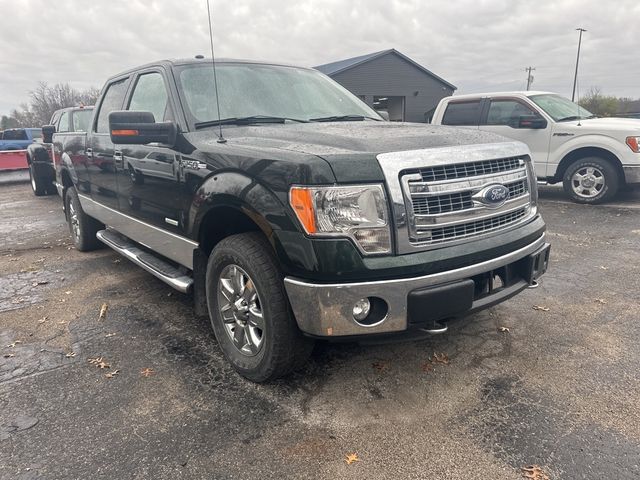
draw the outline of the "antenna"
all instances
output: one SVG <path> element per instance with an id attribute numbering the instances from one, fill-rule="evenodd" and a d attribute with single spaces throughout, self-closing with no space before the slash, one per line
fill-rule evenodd
<path id="1" fill-rule="evenodd" d="M 212 63 L 214 82 L 214 87 L 216 98 L 216 103 L 218 118 L 218 120 L 221 120 L 220 115 L 220 109 L 218 93 L 218 88 L 216 70 L 214 50 L 213 34 L 212 27 L 211 11 L 210 4 L 210 0 L 207 0 L 207 4 L 208 20 L 210 39 L 210 43 L 212 59 Z M 227 141 L 223 136 L 222 129 L 222 125 L 223 124 L 219 123 L 219 137 L 217 141 L 219 143 L 226 143 Z"/>

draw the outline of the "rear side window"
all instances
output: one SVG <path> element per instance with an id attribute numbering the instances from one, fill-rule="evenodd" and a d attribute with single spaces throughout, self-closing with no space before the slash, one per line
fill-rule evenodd
<path id="1" fill-rule="evenodd" d="M 113 83 L 108 86 L 102 101 L 97 121 L 96 132 L 99 133 L 108 133 L 109 129 L 108 118 L 110 112 L 120 110 L 122 107 L 126 93 L 127 79 L 124 79 Z"/>
<path id="2" fill-rule="evenodd" d="M 28 140 L 27 132 L 23 129 L 17 129 L 15 130 L 6 130 L 4 133 L 3 139 L 6 140 Z"/>
<path id="3" fill-rule="evenodd" d="M 168 105 L 168 95 L 162 75 L 156 72 L 141 75 L 138 79 L 133 93 L 131 99 L 128 110 L 137 111 L 144 111 L 153 113 L 155 120 L 158 122 L 172 118 Z"/>
<path id="4" fill-rule="evenodd" d="M 513 100 L 493 100 L 490 105 L 486 122 L 487 125 L 501 125 L 510 126 L 516 129 L 519 125 L 520 117 L 536 115 L 537 113 L 520 102 Z"/>
<path id="5" fill-rule="evenodd" d="M 68 132 L 69 132 L 69 116 L 70 116 L 69 112 L 64 112 L 61 117 L 59 125 L 57 131 L 61 133 Z"/>
<path id="6" fill-rule="evenodd" d="M 449 103 L 443 117 L 442 124 L 445 125 L 457 125 L 476 126 L 479 124 L 481 111 L 481 100 L 475 101 L 455 102 Z"/>

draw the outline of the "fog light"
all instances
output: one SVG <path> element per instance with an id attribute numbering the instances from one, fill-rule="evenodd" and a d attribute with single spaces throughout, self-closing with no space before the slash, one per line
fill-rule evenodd
<path id="1" fill-rule="evenodd" d="M 355 320 L 360 321 L 364 320 L 369 314 L 371 306 L 368 298 L 363 298 L 354 303 L 352 314 Z"/>

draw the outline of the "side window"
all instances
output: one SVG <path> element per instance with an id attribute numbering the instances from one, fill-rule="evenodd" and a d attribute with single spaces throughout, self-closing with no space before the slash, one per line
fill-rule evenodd
<path id="1" fill-rule="evenodd" d="M 449 103 L 443 117 L 442 122 L 443 125 L 459 125 L 476 126 L 479 124 L 481 109 L 481 103 L 480 99 L 475 101 L 469 101 L 453 102 Z"/>
<path id="2" fill-rule="evenodd" d="M 109 85 L 103 98 L 97 120 L 96 131 L 98 133 L 108 133 L 109 129 L 108 120 L 108 116 L 110 112 L 120 110 L 122 106 L 126 92 L 127 80 L 129 79 L 124 79 Z"/>
<path id="3" fill-rule="evenodd" d="M 527 116 L 536 115 L 537 113 L 525 105 L 514 100 L 493 100 L 490 105 L 487 117 L 486 125 L 503 125 L 518 128 L 520 116 Z"/>
<path id="4" fill-rule="evenodd" d="M 61 117 L 59 125 L 57 131 L 61 133 L 68 132 L 69 132 L 69 112 L 64 112 Z"/>
<path id="5" fill-rule="evenodd" d="M 15 129 L 13 130 L 6 130 L 4 133 L 4 139 L 7 140 L 28 140 L 27 132 L 23 129 Z"/>
<path id="6" fill-rule="evenodd" d="M 168 104 L 168 95 L 162 75 L 156 72 L 141 75 L 137 81 L 129 105 L 128 110 L 145 111 L 153 113 L 154 117 L 157 122 L 173 119 Z"/>

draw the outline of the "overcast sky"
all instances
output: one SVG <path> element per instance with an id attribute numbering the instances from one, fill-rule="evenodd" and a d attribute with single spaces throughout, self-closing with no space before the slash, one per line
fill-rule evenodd
<path id="1" fill-rule="evenodd" d="M 395 48 L 458 87 L 458 93 L 519 89 L 526 86 L 525 66 L 535 67 L 533 88 L 571 95 L 579 26 L 588 30 L 583 37 L 579 83 L 581 91 L 597 85 L 605 94 L 640 98 L 640 30 L 637 26 L 640 15 L 640 0 L 212 0 L 216 55 L 222 57 L 276 60 L 308 66 L 312 66 L 390 48 Z M 208 54 L 206 0 L 0 0 L 0 114 L 5 114 L 28 99 L 28 93 L 40 80 L 50 83 L 69 82 L 76 87 L 101 86 L 107 77 L 127 68 L 162 58 L 190 57 L 196 54 Z"/>

